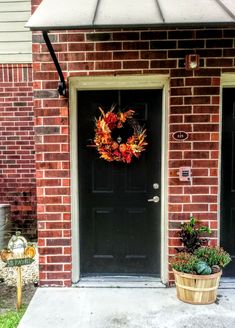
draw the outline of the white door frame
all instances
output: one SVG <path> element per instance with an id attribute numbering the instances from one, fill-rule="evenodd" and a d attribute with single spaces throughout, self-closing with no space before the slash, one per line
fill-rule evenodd
<path id="1" fill-rule="evenodd" d="M 77 124 L 78 116 L 78 106 L 77 91 L 84 90 L 106 90 L 161 89 L 163 90 L 162 113 L 162 145 L 161 184 L 162 188 L 161 195 L 161 281 L 167 284 L 168 276 L 168 214 L 167 203 L 168 195 L 168 121 L 168 113 L 169 75 L 157 75 L 135 75 L 113 76 L 97 76 L 73 77 L 69 78 L 69 102 L 70 124 L 70 151 L 71 173 L 71 211 L 72 233 L 72 281 L 75 285 L 80 279 L 80 249 L 79 226 L 79 192 L 78 169 L 78 163 L 77 134 L 78 128 Z"/>

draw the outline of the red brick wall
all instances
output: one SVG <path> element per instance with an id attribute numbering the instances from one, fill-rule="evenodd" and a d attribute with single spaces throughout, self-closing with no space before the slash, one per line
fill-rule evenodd
<path id="1" fill-rule="evenodd" d="M 0 204 L 11 204 L 12 230 L 18 229 L 22 230 L 25 235 L 31 238 L 36 238 L 36 197 L 35 174 L 35 157 L 34 134 L 33 99 L 32 76 L 32 64 L 0 64 Z"/>
<path id="2" fill-rule="evenodd" d="M 213 232 L 210 244 L 217 244 L 218 215 L 218 183 L 220 78 L 222 72 L 235 72 L 235 51 L 234 46 L 235 29 L 225 28 L 171 29 L 96 31 L 78 31 L 55 33 L 50 34 L 53 45 L 65 76 L 100 75 L 139 74 L 170 74 L 169 118 L 169 202 L 168 206 L 169 230 L 169 255 L 173 254 L 178 243 L 177 230 L 182 220 L 188 219 L 191 214 L 211 227 Z M 68 102 L 66 98 L 59 97 L 56 91 L 58 80 L 58 76 L 47 49 L 40 34 L 34 34 L 33 58 L 35 101 L 37 183 L 40 257 L 40 275 L 41 285 L 71 285 L 71 251 L 70 194 Z M 196 71 L 186 71 L 184 67 L 185 55 L 195 53 L 200 54 L 200 69 Z M 180 166 L 192 166 L 192 182 L 180 182 L 177 173 Z M 172 132 L 182 130 L 189 132 L 189 138 L 183 142 L 173 141 Z M 169 280 L 174 279 L 170 273 Z"/>

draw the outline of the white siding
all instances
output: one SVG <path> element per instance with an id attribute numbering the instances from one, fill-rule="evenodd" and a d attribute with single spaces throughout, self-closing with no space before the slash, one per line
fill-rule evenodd
<path id="1" fill-rule="evenodd" d="M 28 29 L 24 28 L 24 26 L 31 14 L 31 0 L 0 0 L 0 63 L 28 63 L 32 62 L 32 37 L 31 33 Z"/>

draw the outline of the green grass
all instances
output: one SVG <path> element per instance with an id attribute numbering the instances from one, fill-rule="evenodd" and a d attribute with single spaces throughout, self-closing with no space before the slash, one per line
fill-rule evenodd
<path id="1" fill-rule="evenodd" d="M 0 315 L 0 328 L 16 328 L 18 325 L 20 321 L 26 310 L 26 307 L 24 306 L 18 311 L 9 311 L 5 313 Z"/>

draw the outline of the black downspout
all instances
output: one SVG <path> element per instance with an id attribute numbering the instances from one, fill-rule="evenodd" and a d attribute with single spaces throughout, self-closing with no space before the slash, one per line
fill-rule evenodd
<path id="1" fill-rule="evenodd" d="M 65 96 L 66 96 L 66 85 L 64 77 L 59 63 L 57 58 L 50 40 L 48 36 L 48 35 L 47 31 L 43 31 L 43 37 L 49 51 L 52 59 L 54 63 L 60 78 L 60 81 L 58 85 L 58 91 L 60 95 Z"/>

